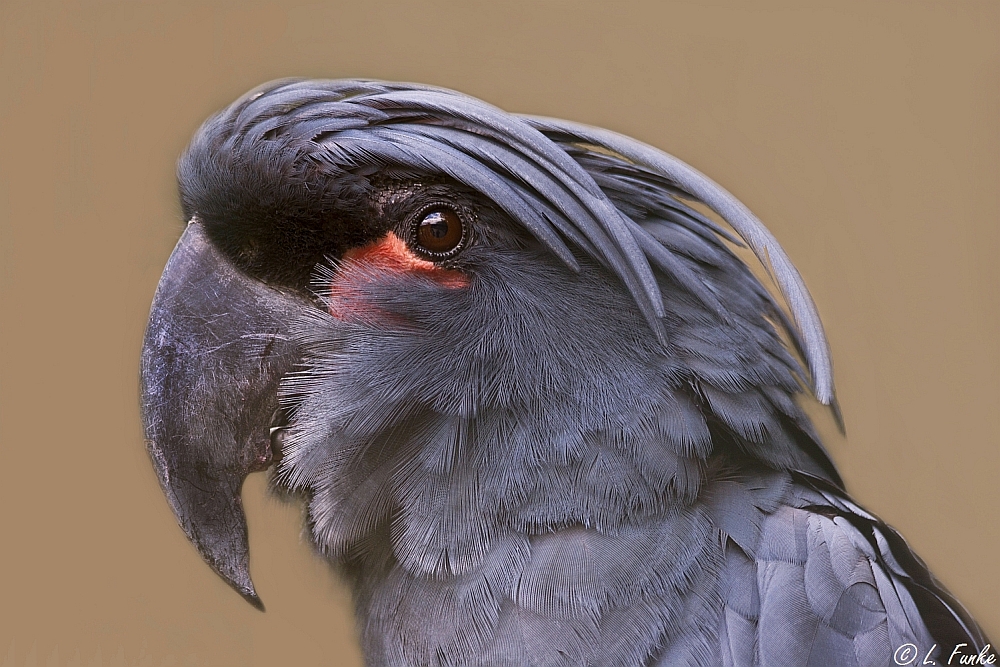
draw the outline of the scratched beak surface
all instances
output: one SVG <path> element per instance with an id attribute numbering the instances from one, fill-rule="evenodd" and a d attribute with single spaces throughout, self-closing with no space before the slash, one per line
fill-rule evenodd
<path id="1" fill-rule="evenodd" d="M 256 608 L 264 609 L 250 578 L 247 526 L 239 492 L 247 474 L 267 468 L 274 460 L 268 431 L 277 407 L 276 389 L 280 380 L 298 358 L 285 333 L 286 326 L 307 304 L 302 298 L 281 292 L 241 275 L 210 243 L 200 223 L 191 222 L 170 257 L 154 297 L 141 360 L 142 412 L 147 446 L 164 493 L 182 529 L 208 564 Z"/>

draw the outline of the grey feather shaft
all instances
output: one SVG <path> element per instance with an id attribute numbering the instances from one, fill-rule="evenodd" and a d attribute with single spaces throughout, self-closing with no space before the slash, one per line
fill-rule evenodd
<path id="1" fill-rule="evenodd" d="M 641 142 L 611 131 L 562 120 L 542 117 L 522 116 L 539 130 L 565 133 L 585 142 L 596 144 L 662 173 L 721 215 L 748 244 L 765 266 L 769 268 L 788 305 L 803 340 L 806 359 L 812 379 L 814 395 L 823 404 L 833 403 L 835 393 L 829 347 L 817 309 L 801 276 L 775 238 L 757 217 L 741 202 L 714 181 L 677 158 Z"/>

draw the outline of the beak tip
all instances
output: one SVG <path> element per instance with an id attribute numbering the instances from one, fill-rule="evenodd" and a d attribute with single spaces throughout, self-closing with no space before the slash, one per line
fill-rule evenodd
<path id="1" fill-rule="evenodd" d="M 239 591 L 244 599 L 256 609 L 262 612 L 266 611 L 265 607 L 262 601 L 252 587 L 249 591 L 243 590 Z"/>
<path id="2" fill-rule="evenodd" d="M 250 576 L 248 566 L 248 552 L 244 549 L 241 554 L 232 560 L 228 558 L 220 559 L 218 554 L 202 552 L 203 557 L 217 574 L 249 603 L 255 608 L 263 612 L 265 608 L 263 603 L 256 591 Z"/>

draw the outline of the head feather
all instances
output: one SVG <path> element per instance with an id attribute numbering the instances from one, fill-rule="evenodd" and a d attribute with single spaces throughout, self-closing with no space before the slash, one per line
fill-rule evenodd
<path id="1" fill-rule="evenodd" d="M 482 193 L 523 226 L 573 270 L 579 270 L 573 247 L 602 264 L 622 281 L 657 334 L 662 334 L 663 301 L 653 268 L 662 271 L 715 312 L 723 315 L 726 306 L 672 255 L 672 251 L 612 201 L 578 157 L 596 148 L 617 155 L 625 166 L 664 178 L 664 188 L 649 189 L 650 178 L 633 191 L 664 218 L 675 217 L 698 233 L 719 234 L 719 228 L 674 197 L 678 194 L 704 203 L 726 220 L 770 271 L 792 315 L 791 335 L 801 345 L 816 397 L 825 404 L 834 401 L 832 370 L 827 340 L 815 306 L 800 275 L 775 238 L 745 206 L 719 185 L 677 158 L 617 133 L 560 120 L 510 114 L 479 100 L 450 90 L 420 85 L 359 80 L 274 81 L 250 93 L 207 122 L 199 131 L 178 168 L 187 215 L 199 211 L 199 195 L 191 185 L 205 175 L 205 164 L 226 164 L 228 169 L 241 169 L 266 152 L 277 164 L 276 171 L 295 174 L 300 178 L 333 180 L 358 169 L 399 168 L 435 175 L 446 175 Z M 628 169 L 614 178 L 629 179 Z"/>

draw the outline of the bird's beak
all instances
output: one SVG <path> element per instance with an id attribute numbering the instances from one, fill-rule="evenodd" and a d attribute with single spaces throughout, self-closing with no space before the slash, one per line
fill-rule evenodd
<path id="1" fill-rule="evenodd" d="M 302 298 L 275 290 L 245 276 L 211 245 L 201 224 L 191 221 L 175 248 L 162 275 L 154 300 L 143 346 L 141 365 L 141 404 L 147 446 L 162 488 L 182 529 L 211 567 L 254 606 L 264 609 L 250 578 L 247 527 L 240 494 L 242 484 L 248 473 L 267 468 L 274 458 L 268 431 L 277 409 L 277 389 L 280 378 L 292 368 L 298 356 L 286 333 L 288 324 L 308 303 Z"/>

